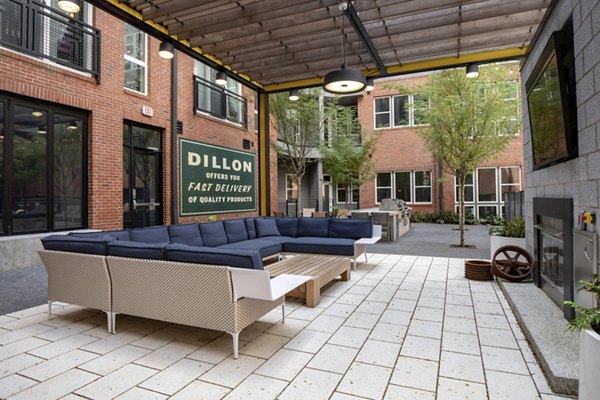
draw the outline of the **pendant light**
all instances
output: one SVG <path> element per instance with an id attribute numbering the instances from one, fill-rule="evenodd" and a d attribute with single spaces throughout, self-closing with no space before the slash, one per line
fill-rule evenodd
<path id="1" fill-rule="evenodd" d="M 299 93 L 298 89 L 291 89 L 289 93 L 289 100 L 292 101 L 298 101 L 299 99 Z"/>
<path id="2" fill-rule="evenodd" d="M 174 56 L 174 47 L 172 43 L 168 42 L 161 42 L 159 46 L 159 56 L 164 59 L 172 59 Z"/>
<path id="3" fill-rule="evenodd" d="M 365 89 L 366 85 L 366 79 L 360 70 L 346 68 L 345 57 L 345 37 L 344 28 L 345 16 L 342 14 L 342 62 L 341 69 L 329 72 L 324 76 L 323 89 L 328 92 L 334 94 L 350 94 L 357 93 Z M 339 8 L 341 11 L 345 11 L 349 5 L 345 2 L 341 2 Z"/>
<path id="4" fill-rule="evenodd" d="M 71 0 L 59 0 L 58 3 L 58 7 L 65 12 L 69 14 L 74 14 L 79 12 L 80 8 L 79 4 L 75 1 Z"/>
<path id="5" fill-rule="evenodd" d="M 225 72 L 223 71 L 218 71 L 216 75 L 215 83 L 218 85 L 223 87 L 226 86 L 227 82 L 227 77 Z"/>
<path id="6" fill-rule="evenodd" d="M 478 68 L 478 64 L 474 63 L 470 63 L 472 64 L 468 64 L 466 68 L 466 77 L 469 78 L 475 78 L 479 75 Z"/>
<path id="7" fill-rule="evenodd" d="M 372 78 L 368 78 L 366 81 L 366 85 L 365 90 L 369 92 L 373 90 L 374 88 L 374 79 Z"/>

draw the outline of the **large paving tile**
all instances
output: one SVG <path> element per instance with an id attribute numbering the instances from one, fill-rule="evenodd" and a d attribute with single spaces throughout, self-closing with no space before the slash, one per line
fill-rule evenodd
<path id="1" fill-rule="evenodd" d="M 483 384 L 464 381 L 441 377 L 440 376 L 439 380 L 436 400 L 487 400 L 488 398 L 485 385 Z"/>
<path id="2" fill-rule="evenodd" d="M 13 357 L 0 361 L 0 378 L 10 375 L 45 361 L 44 359 L 30 355 L 25 353 L 21 353 Z"/>
<path id="3" fill-rule="evenodd" d="M 384 367 L 355 362 L 351 366 L 338 386 L 337 391 L 370 399 L 381 399 L 385 392 L 392 369 Z"/>
<path id="4" fill-rule="evenodd" d="M 78 366 L 99 356 L 97 354 L 76 349 L 74 350 L 43 362 L 24 370 L 20 371 L 21 375 L 40 381 L 44 381 Z"/>
<path id="5" fill-rule="evenodd" d="M 262 358 L 268 358 L 274 354 L 284 345 L 290 340 L 289 338 L 282 336 L 264 333 L 250 342 L 240 347 L 239 353 Z"/>
<path id="6" fill-rule="evenodd" d="M 169 398 L 167 395 L 162 394 L 149 390 L 138 387 L 135 387 L 114 398 L 114 400 L 141 400 L 139 399 L 148 400 L 163 400 Z"/>
<path id="7" fill-rule="evenodd" d="M 398 359 L 391 378 L 390 383 L 393 384 L 426 391 L 435 392 L 437 385 L 438 370 L 439 366 L 437 362 L 401 356 Z"/>
<path id="8" fill-rule="evenodd" d="M 408 331 L 408 335 L 418 336 L 436 339 L 442 339 L 442 322 L 437 322 L 418 320 L 413 320 L 410 324 Z"/>
<path id="9" fill-rule="evenodd" d="M 5 360 L 25 352 L 30 352 L 34 349 L 40 348 L 45 346 L 49 344 L 49 342 L 45 340 L 40 339 L 33 337 L 28 337 L 6 345 L 0 347 L 0 361 Z"/>
<path id="10" fill-rule="evenodd" d="M 222 386 L 200 381 L 194 381 L 176 394 L 170 398 L 173 400 L 219 400 L 226 396 L 231 390 Z"/>
<path id="11" fill-rule="evenodd" d="M 528 375 L 529 371 L 520 351 L 518 350 L 482 346 L 482 351 L 483 361 L 485 369 L 507 372 L 518 374 Z"/>
<path id="12" fill-rule="evenodd" d="M 367 340 L 362 347 L 356 359 L 356 361 L 367 364 L 377 365 L 387 367 L 394 367 L 398 355 L 401 347 L 401 345 L 397 343 L 393 343 L 373 340 Z"/>
<path id="13" fill-rule="evenodd" d="M 442 345 L 442 350 L 476 355 L 480 355 L 480 351 L 479 340 L 477 336 L 469 334 L 453 332 L 445 332 L 443 336 Z"/>
<path id="14" fill-rule="evenodd" d="M 189 330 L 183 329 L 176 326 L 167 326 L 150 334 L 141 331 L 140 333 L 147 335 L 131 343 L 133 345 L 151 350 L 156 350 L 180 338 L 189 334 Z M 131 329 L 132 332 L 140 332 L 135 329 Z"/>
<path id="15" fill-rule="evenodd" d="M 213 364 L 217 364 L 227 358 L 232 354 L 232 340 L 230 335 L 224 335 L 186 356 L 188 358 Z M 240 341 L 239 345 L 242 346 L 245 342 Z"/>
<path id="16" fill-rule="evenodd" d="M 301 332 L 288 342 L 284 347 L 293 350 L 302 351 L 312 353 L 316 353 L 329 339 L 332 335 L 327 333 L 314 331 L 308 331 L 306 330 Z"/>
<path id="17" fill-rule="evenodd" d="M 474 319 L 467 318 L 453 317 L 446 316 L 444 319 L 443 331 L 445 332 L 447 331 L 452 332 L 465 333 L 475 335 L 477 334 L 477 326 Z"/>
<path id="18" fill-rule="evenodd" d="M 344 323 L 346 319 L 345 317 L 341 317 L 329 315 L 318 315 L 311 323 L 306 326 L 306 329 L 311 330 L 319 331 L 329 333 L 333 333 Z"/>
<path id="19" fill-rule="evenodd" d="M 370 335 L 369 338 L 375 340 L 386 341 L 396 343 L 402 343 L 404 337 L 409 327 L 405 325 L 398 325 L 379 322 L 375 326 Z"/>
<path id="20" fill-rule="evenodd" d="M 287 387 L 279 396 L 279 400 L 328 400 L 334 391 L 342 378 L 342 375 L 328 372 L 305 368 L 300 373 Z"/>
<path id="21" fill-rule="evenodd" d="M 310 323 L 309 321 L 291 318 L 286 318 L 285 323 L 279 323 L 275 324 L 265 332 L 276 335 L 289 337 L 293 337 L 301 331 Z"/>
<path id="22" fill-rule="evenodd" d="M 398 400 L 402 399 L 419 400 L 435 400 L 436 395 L 435 392 L 430 392 L 422 390 L 411 388 L 393 385 L 389 385 L 386 391 L 385 395 L 384 400 Z"/>
<path id="23" fill-rule="evenodd" d="M 140 384 L 140 387 L 167 395 L 172 395 L 189 384 L 214 366 L 207 363 L 202 363 L 194 360 L 182 359 L 163 370 Z"/>
<path id="24" fill-rule="evenodd" d="M 367 300 L 363 302 L 356 308 L 356 312 L 363 313 L 381 315 L 386 308 L 387 303 L 371 301 Z"/>
<path id="25" fill-rule="evenodd" d="M 157 370 L 134 364 L 130 364 L 103 377 L 76 391 L 76 394 L 99 400 L 107 399 L 111 399 L 131 389 L 157 373 Z"/>
<path id="26" fill-rule="evenodd" d="M 144 356 L 136 361 L 137 364 L 160 370 L 165 368 L 197 350 L 197 346 L 188 343 L 176 342 L 172 342 Z"/>
<path id="27" fill-rule="evenodd" d="M 382 315 L 379 321 L 380 322 L 399 325 L 409 325 L 413 314 L 410 312 L 397 310 L 387 309 Z"/>
<path id="28" fill-rule="evenodd" d="M 480 327 L 478 328 L 480 343 L 484 346 L 500 347 L 514 349 L 520 349 L 511 331 L 509 330 L 501 330 L 497 329 Z"/>
<path id="29" fill-rule="evenodd" d="M 518 375 L 506 372 L 494 371 L 487 371 L 486 374 L 488 391 L 490 400 L 499 400 L 503 399 L 518 400 L 529 400 L 538 398 L 539 395 L 533 380 L 532 376 Z"/>
<path id="30" fill-rule="evenodd" d="M 343 326 L 337 330 L 337 331 L 329 340 L 329 344 L 334 344 L 356 348 L 360 348 L 370 334 L 370 330 L 366 329 Z"/>
<path id="31" fill-rule="evenodd" d="M 439 375 L 442 376 L 462 380 L 481 383 L 485 383 L 484 371 L 483 369 L 482 360 L 480 356 L 450 352 L 442 350 Z"/>
<path id="32" fill-rule="evenodd" d="M 418 358 L 434 361 L 439 361 L 441 340 L 407 335 L 404 340 L 400 354 L 403 356 Z"/>
<path id="33" fill-rule="evenodd" d="M 334 303 L 327 308 L 322 314 L 325 315 L 329 315 L 346 318 L 356 310 L 356 306 L 352 305 Z"/>
<path id="34" fill-rule="evenodd" d="M 272 356 L 256 370 L 256 374 L 262 375 L 278 379 L 289 381 L 293 380 L 298 373 L 303 369 L 313 356 L 312 354 L 303 352 L 286 349 L 281 349 Z"/>
<path id="35" fill-rule="evenodd" d="M 20 400 L 43 399 L 47 400 L 60 398 L 98 379 L 97 375 L 75 369 L 72 369 L 29 388 L 12 397 L 11 400 Z"/>
<path id="36" fill-rule="evenodd" d="M 32 379 L 28 378 L 15 374 L 0 378 L 0 399 L 5 399 L 13 395 L 23 391 L 37 384 L 38 382 Z"/>
<path id="37" fill-rule="evenodd" d="M 238 359 L 228 358 L 201 376 L 200 380 L 215 384 L 216 384 L 230 388 L 234 388 L 263 364 L 264 360 L 258 358 L 242 355 L 240 355 Z"/>
<path id="38" fill-rule="evenodd" d="M 150 350 L 130 345 L 126 345 L 96 358 L 79 366 L 79 368 L 99 375 L 107 375 L 112 372 L 146 355 L 152 351 Z"/>
<path id="39" fill-rule="evenodd" d="M 229 400 L 245 400 L 250 399 L 273 400 L 277 399 L 282 390 L 288 385 L 288 382 L 268 377 L 256 375 L 251 375 L 226 396 L 224 399 Z"/>
<path id="40" fill-rule="evenodd" d="M 345 326 L 360 328 L 367 329 L 372 329 L 377 323 L 381 315 L 375 314 L 366 313 L 358 312 L 354 312 L 344 323 Z"/>
<path id="41" fill-rule="evenodd" d="M 313 358 L 308 365 L 308 367 L 338 374 L 344 374 L 352 363 L 356 356 L 359 350 L 357 349 L 344 346 L 339 346 L 330 344 L 326 344 Z"/>

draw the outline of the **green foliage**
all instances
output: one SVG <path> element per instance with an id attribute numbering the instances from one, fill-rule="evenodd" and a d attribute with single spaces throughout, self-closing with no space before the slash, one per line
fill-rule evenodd
<path id="1" fill-rule="evenodd" d="M 443 211 L 438 214 L 434 213 L 420 213 L 416 212 L 411 214 L 411 222 L 435 223 L 444 224 L 459 224 L 459 217 L 457 213 L 447 211 Z M 465 224 L 470 225 L 475 225 L 481 223 L 472 214 L 468 213 L 465 217 Z"/>
<path id="2" fill-rule="evenodd" d="M 570 306 L 577 312 L 578 317 L 570 321 L 567 330 L 571 331 L 589 329 L 593 329 L 600 334 L 600 306 L 589 308 L 583 307 L 571 301 L 566 301 L 563 303 Z M 578 290 L 583 290 L 592 293 L 596 301 L 596 304 L 600 304 L 600 280 L 597 274 L 593 274 L 591 281 L 578 281 L 583 286 Z"/>
<path id="3" fill-rule="evenodd" d="M 510 220 L 511 221 L 496 217 L 493 219 L 485 221 L 489 226 L 488 229 L 490 235 L 510 237 L 513 238 L 525 238 L 525 220 L 521 217 L 517 216 Z"/>
<path id="4" fill-rule="evenodd" d="M 217 220 L 217 216 L 213 215 L 211 215 L 207 217 L 207 222 L 216 222 Z"/>

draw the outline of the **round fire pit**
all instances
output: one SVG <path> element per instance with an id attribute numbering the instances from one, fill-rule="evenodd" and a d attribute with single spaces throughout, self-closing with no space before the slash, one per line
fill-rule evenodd
<path id="1" fill-rule="evenodd" d="M 491 261 L 487 260 L 465 260 L 465 278 L 473 280 L 485 281 L 494 279 L 491 272 Z"/>

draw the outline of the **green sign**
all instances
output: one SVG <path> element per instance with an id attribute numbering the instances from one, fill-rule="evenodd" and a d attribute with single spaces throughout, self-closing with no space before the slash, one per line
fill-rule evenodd
<path id="1" fill-rule="evenodd" d="M 203 143 L 187 139 L 180 138 L 179 142 L 180 154 L 180 216 L 187 216 L 208 214 L 238 212 L 256 211 L 255 167 L 256 169 L 255 154 Z"/>

